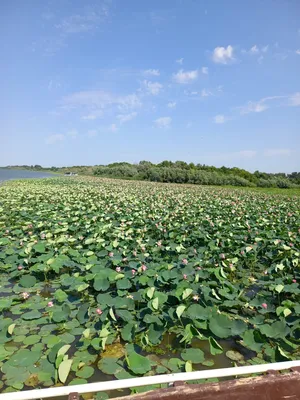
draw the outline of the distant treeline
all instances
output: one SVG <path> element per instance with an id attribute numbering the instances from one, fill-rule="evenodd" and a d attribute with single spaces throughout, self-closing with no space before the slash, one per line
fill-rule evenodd
<path id="1" fill-rule="evenodd" d="M 273 174 L 256 171 L 252 173 L 240 168 L 231 168 L 223 167 L 219 168 L 200 164 L 188 163 L 181 161 L 171 162 L 173 161 L 164 161 L 158 164 L 154 164 L 147 161 L 142 161 L 138 164 L 132 164 L 123 162 L 110 164 L 106 166 L 99 166 L 94 168 L 94 175 L 101 176 L 129 179 L 146 180 L 160 182 L 187 183 L 206 185 L 221 185 L 269 187 L 288 188 L 298 187 L 300 184 L 300 172 L 295 172 L 291 174 L 279 173 Z"/>
<path id="2" fill-rule="evenodd" d="M 201 164 L 187 163 L 183 161 L 164 161 L 158 164 L 154 164 L 148 161 L 142 161 L 137 164 L 132 164 L 125 162 L 114 163 L 106 165 L 90 166 L 57 167 L 45 168 L 39 165 L 35 165 L 9 166 L 9 168 L 18 168 L 36 170 L 44 170 L 63 173 L 68 172 L 74 172 L 84 175 L 93 175 L 107 177 L 140 180 L 145 180 L 158 182 L 181 183 L 187 183 L 205 185 L 222 185 L 262 187 L 293 188 L 300 187 L 300 172 L 294 172 L 290 174 L 280 173 L 267 173 L 256 171 L 252 173 L 240 168 L 215 167 Z"/>

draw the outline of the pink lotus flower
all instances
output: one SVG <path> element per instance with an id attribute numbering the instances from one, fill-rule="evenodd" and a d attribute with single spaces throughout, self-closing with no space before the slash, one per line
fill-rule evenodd
<path id="1" fill-rule="evenodd" d="M 162 246 L 162 242 L 160 241 L 159 241 L 156 243 L 158 247 L 161 247 Z"/>
<path id="2" fill-rule="evenodd" d="M 220 259 L 224 260 L 225 258 L 225 254 L 223 253 L 220 254 Z"/>
<path id="3" fill-rule="evenodd" d="M 21 240 L 20 245 L 21 246 L 23 246 L 23 242 Z"/>
<path id="4" fill-rule="evenodd" d="M 197 254 L 197 251 L 195 247 L 193 251 L 194 251 L 194 254 Z"/>
<path id="5" fill-rule="evenodd" d="M 292 247 L 293 245 L 293 243 L 289 243 L 289 246 Z"/>
<path id="6" fill-rule="evenodd" d="M 119 272 L 117 273 L 121 272 L 121 267 L 116 267 L 116 272 Z"/>
<path id="7" fill-rule="evenodd" d="M 34 226 L 31 224 L 30 224 L 28 225 L 28 229 L 30 229 Z"/>
<path id="8" fill-rule="evenodd" d="M 19 265 L 18 268 L 19 271 L 23 269 L 23 266 Z"/>
<path id="9" fill-rule="evenodd" d="M 265 269 L 264 274 L 267 275 L 268 273 L 267 269 L 266 271 Z"/>
<path id="10" fill-rule="evenodd" d="M 43 232 L 41 235 L 41 239 L 45 239 L 46 236 Z"/>
<path id="11" fill-rule="evenodd" d="M 96 311 L 97 314 L 100 315 L 104 312 L 99 308 L 97 308 Z"/>
<path id="12" fill-rule="evenodd" d="M 199 300 L 199 296 L 198 295 L 194 295 L 193 298 L 193 300 L 198 301 Z"/>
<path id="13" fill-rule="evenodd" d="M 113 252 L 109 252 L 108 256 L 109 254 L 109 257 L 113 257 L 114 255 L 114 253 Z"/>
<path id="14" fill-rule="evenodd" d="M 202 268 L 203 267 L 199 266 L 195 269 L 200 270 L 202 270 Z"/>
<path id="15" fill-rule="evenodd" d="M 183 274 L 183 279 L 186 280 L 187 280 L 187 275 L 185 274 Z"/>
<path id="16" fill-rule="evenodd" d="M 131 270 L 133 277 L 135 274 L 137 272 L 133 269 Z"/>
<path id="17" fill-rule="evenodd" d="M 142 265 L 141 267 L 142 271 L 146 272 L 145 271 L 147 270 L 147 266 L 146 265 Z"/>
<path id="18" fill-rule="evenodd" d="M 188 260 L 185 258 L 183 259 L 182 260 L 182 264 L 187 265 L 188 264 Z"/>
<path id="19" fill-rule="evenodd" d="M 47 304 L 48 307 L 53 307 L 54 305 L 52 301 L 49 301 Z"/>
<path id="20" fill-rule="evenodd" d="M 297 283 L 297 280 L 295 279 L 292 280 L 293 283 Z"/>
<path id="21" fill-rule="evenodd" d="M 145 252 L 146 250 L 146 248 L 145 247 L 141 247 L 142 252 Z"/>
<path id="22" fill-rule="evenodd" d="M 136 257 L 137 253 L 136 251 L 133 251 L 133 256 Z"/>
<path id="23" fill-rule="evenodd" d="M 126 257 L 122 259 L 123 262 L 127 262 L 128 260 Z"/>
<path id="24" fill-rule="evenodd" d="M 261 306 L 265 309 L 269 308 L 268 307 L 266 303 L 262 303 L 262 305 Z"/>
<path id="25" fill-rule="evenodd" d="M 244 251 L 241 251 L 240 254 L 243 255 L 244 255 Z"/>
<path id="26" fill-rule="evenodd" d="M 24 300 L 28 299 L 30 295 L 28 295 L 30 294 L 26 292 L 22 292 L 21 295 L 21 296 Z"/>
<path id="27" fill-rule="evenodd" d="M 33 233 L 31 230 L 29 233 L 28 231 L 28 235 L 32 235 Z"/>
<path id="28" fill-rule="evenodd" d="M 5 233 L 8 234 L 9 232 L 9 230 L 6 230 Z"/>
<path id="29" fill-rule="evenodd" d="M 230 269 L 233 269 L 234 267 L 232 263 L 229 264 Z"/>

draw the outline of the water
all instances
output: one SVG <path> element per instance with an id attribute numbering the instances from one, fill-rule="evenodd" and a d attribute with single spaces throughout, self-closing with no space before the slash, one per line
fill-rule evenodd
<path id="1" fill-rule="evenodd" d="M 40 171 L 17 170 L 11 169 L 10 169 L 0 168 L 0 183 L 7 180 L 18 179 L 39 178 L 43 178 L 57 176 L 57 175 L 51 173 Z"/>

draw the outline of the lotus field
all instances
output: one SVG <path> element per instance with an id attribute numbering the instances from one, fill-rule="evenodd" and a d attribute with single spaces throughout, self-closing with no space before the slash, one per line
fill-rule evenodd
<path id="1" fill-rule="evenodd" d="M 35 180 L 12 181 L 0 186 L 0 272 L 1 276 L 0 303 L 0 360 L 2 392 L 90 382 L 176 372 L 298 359 L 300 355 L 300 228 L 300 197 L 267 194 L 241 190 L 78 177 Z M 103 399 L 116 394 L 108 393 L 94 398 Z"/>

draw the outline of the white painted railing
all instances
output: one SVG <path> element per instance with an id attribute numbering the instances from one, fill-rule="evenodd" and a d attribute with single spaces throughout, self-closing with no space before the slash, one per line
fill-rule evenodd
<path id="1" fill-rule="evenodd" d="M 244 375 L 249 374 L 262 373 L 271 370 L 285 370 L 294 367 L 300 367 L 300 360 L 292 361 L 255 365 L 239 367 L 206 370 L 183 373 L 169 374 L 127 379 L 93 383 L 79 385 L 56 387 L 9 393 L 0 394 L 0 400 L 29 400 L 44 399 L 52 397 L 66 396 L 73 392 L 81 394 L 129 388 L 150 385 L 169 383 L 177 381 L 186 381 L 202 379 L 217 378 Z"/>

